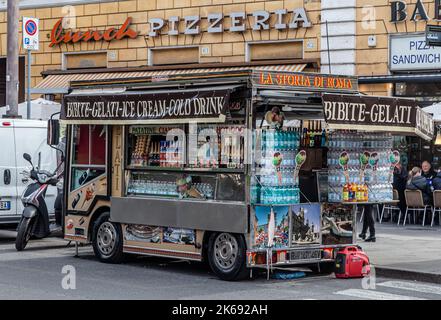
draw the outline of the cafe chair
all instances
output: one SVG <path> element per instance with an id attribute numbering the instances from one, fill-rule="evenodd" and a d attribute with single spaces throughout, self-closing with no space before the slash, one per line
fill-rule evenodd
<path id="1" fill-rule="evenodd" d="M 396 211 L 400 212 L 400 208 L 398 207 L 399 195 L 397 190 L 395 189 L 393 189 L 393 197 L 394 203 L 384 204 L 383 207 L 380 217 L 379 223 L 381 224 L 384 216 L 384 212 L 387 210 L 391 218 L 391 224 L 393 221 L 393 215 L 395 211 Z"/>
<path id="2" fill-rule="evenodd" d="M 413 212 L 413 220 L 415 224 L 416 222 L 416 212 L 421 213 L 419 212 L 423 212 L 423 224 L 422 224 L 424 227 L 427 210 L 429 207 L 429 211 L 432 207 L 424 204 L 423 198 L 421 190 L 405 190 L 406 210 L 403 225 L 404 226 L 406 225 L 406 221 L 409 216 L 409 220 L 410 222 L 410 217 L 408 214 L 411 209 Z M 398 226 L 399 224 L 401 216 L 401 210 L 400 213 L 398 222 Z"/>
<path id="3" fill-rule="evenodd" d="M 435 190 L 433 193 L 434 207 L 433 205 L 432 212 L 432 217 L 431 226 L 433 227 L 436 213 L 440 214 L 439 215 L 439 223 L 441 226 L 441 190 Z"/>

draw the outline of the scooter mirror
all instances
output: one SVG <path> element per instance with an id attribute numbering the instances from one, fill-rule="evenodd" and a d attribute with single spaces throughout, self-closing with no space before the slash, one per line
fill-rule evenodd
<path id="1" fill-rule="evenodd" d="M 23 158 L 27 161 L 32 165 L 32 159 L 31 157 L 28 153 L 24 153 L 23 156 Z"/>

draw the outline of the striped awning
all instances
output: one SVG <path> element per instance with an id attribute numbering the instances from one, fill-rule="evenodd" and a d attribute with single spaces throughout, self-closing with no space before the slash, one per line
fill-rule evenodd
<path id="1" fill-rule="evenodd" d="M 61 94 L 68 93 L 68 90 L 72 81 L 78 81 L 115 80 L 158 77 L 174 76 L 179 75 L 204 74 L 223 72 L 229 72 L 251 70 L 278 71 L 283 72 L 302 72 L 307 66 L 307 64 L 293 64 L 291 65 L 280 65 L 244 67 L 209 68 L 182 69 L 178 70 L 144 71 L 105 72 L 87 73 L 52 74 L 43 79 L 38 85 L 31 90 L 32 93 L 39 94 Z"/>

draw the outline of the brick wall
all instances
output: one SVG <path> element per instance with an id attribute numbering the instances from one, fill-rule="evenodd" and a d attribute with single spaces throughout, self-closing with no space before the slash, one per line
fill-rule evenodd
<path id="1" fill-rule="evenodd" d="M 62 53 L 69 52 L 92 51 L 108 50 L 111 54 L 108 63 L 108 67 L 123 67 L 142 66 L 148 64 L 148 48 L 173 46 L 196 45 L 208 47 L 208 54 L 201 55 L 200 62 L 245 62 L 245 43 L 251 41 L 304 39 L 314 46 L 304 48 L 304 58 L 320 58 L 320 0 L 277 0 L 271 1 L 227 0 L 132 0 L 114 2 L 78 5 L 74 6 L 76 17 L 76 28 L 83 31 L 90 29 L 104 30 L 110 27 L 119 27 L 129 16 L 133 18 L 132 28 L 139 31 L 140 35 L 135 39 L 124 39 L 120 41 L 104 42 L 105 41 L 71 44 L 63 44 L 49 47 L 50 40 L 49 34 L 57 20 L 65 15 L 62 7 L 42 8 L 21 10 L 20 16 L 28 16 L 40 18 L 40 51 L 33 53 L 32 76 L 32 86 L 36 85 L 41 79 L 40 73 L 44 70 L 55 69 L 60 69 L 62 65 Z M 302 28 L 294 30 L 284 31 L 272 30 L 254 31 L 248 30 L 243 33 L 235 33 L 225 32 L 221 34 L 209 34 L 205 32 L 199 35 L 193 36 L 184 35 L 172 36 L 164 35 L 153 38 L 146 37 L 150 28 L 148 22 L 148 18 L 167 18 L 171 16 L 201 15 L 202 19 L 209 13 L 221 12 L 226 16 L 235 11 L 244 11 L 249 14 L 257 10 L 263 10 L 272 11 L 285 8 L 291 10 L 300 7 L 305 7 L 313 27 L 306 29 Z M 6 12 L 0 12 L 0 56 L 6 56 Z M 229 19 L 225 19 L 224 24 L 228 29 Z M 202 20 L 202 29 L 207 25 L 207 21 Z M 275 23 L 275 17 L 272 17 L 271 24 Z M 250 29 L 250 23 L 247 23 L 247 29 Z M 21 33 L 19 39 L 21 48 Z M 20 54 L 25 54 L 22 49 Z"/>

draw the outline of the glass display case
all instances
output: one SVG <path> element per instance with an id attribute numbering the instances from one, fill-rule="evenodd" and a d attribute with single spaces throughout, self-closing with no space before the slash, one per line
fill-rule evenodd
<path id="1" fill-rule="evenodd" d="M 189 148 L 188 153 L 188 168 L 240 169 L 244 169 L 245 165 L 244 161 L 245 137 L 244 135 L 246 131 L 244 126 L 240 125 L 198 125 L 198 126 L 189 126 L 188 143 Z"/>
<path id="2" fill-rule="evenodd" d="M 186 144 L 185 137 L 185 133 L 181 127 L 173 126 L 132 126 L 129 128 L 128 151 L 128 167 L 149 167 L 172 168 L 182 168 L 185 163 L 185 150 Z"/>
<path id="3" fill-rule="evenodd" d="M 245 197 L 245 180 L 243 175 L 237 174 L 195 174 L 167 172 L 149 172 L 132 170 L 129 173 L 127 184 L 127 194 L 134 196 L 153 196 L 182 199 L 208 200 L 229 201 L 244 201 Z"/>
<path id="4" fill-rule="evenodd" d="M 128 130 L 126 151 L 129 159 L 126 164 L 126 194 L 132 196 L 150 196 L 167 198 L 221 201 L 245 201 L 246 196 L 245 169 L 244 153 L 245 149 L 245 127 L 240 125 L 214 125 L 190 126 L 130 126 Z"/>

